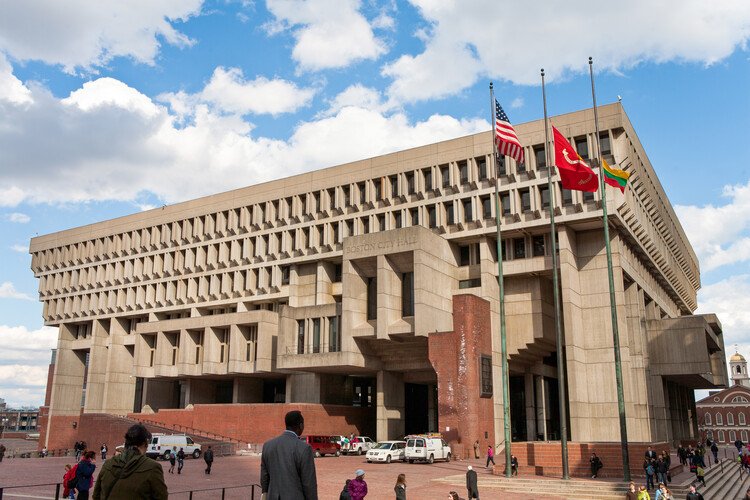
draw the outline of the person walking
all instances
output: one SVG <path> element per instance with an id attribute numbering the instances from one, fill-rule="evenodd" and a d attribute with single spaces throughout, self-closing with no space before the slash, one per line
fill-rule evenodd
<path id="1" fill-rule="evenodd" d="M 405 474 L 401 473 L 397 477 L 396 483 L 394 487 L 395 497 L 396 500 L 406 500 L 406 487 Z"/>
<path id="2" fill-rule="evenodd" d="M 700 465 L 698 465 L 696 469 L 696 479 L 703 484 L 704 488 L 706 485 L 706 483 L 704 478 L 705 474 L 704 468 Z"/>
<path id="3" fill-rule="evenodd" d="M 719 450 L 717 445 L 715 441 L 714 440 L 711 445 L 710 449 L 713 455 L 715 464 L 718 463 L 718 452 Z"/>
<path id="4" fill-rule="evenodd" d="M 654 460 L 657 458 L 656 453 L 652 448 L 651 446 L 648 446 L 647 450 L 645 453 L 645 458 L 649 460 Z"/>
<path id="5" fill-rule="evenodd" d="M 486 462 L 485 468 L 489 468 L 490 461 L 492 463 L 493 467 L 495 466 L 494 455 L 494 451 L 492 446 L 488 445 L 487 453 Z"/>
<path id="6" fill-rule="evenodd" d="M 168 500 L 168 490 L 164 480 L 162 465 L 145 455 L 152 436 L 143 424 L 135 424 L 129 428 L 125 435 L 125 448 L 122 453 L 116 455 L 104 463 L 95 484 L 93 494 L 93 500 Z"/>
<path id="7" fill-rule="evenodd" d="M 741 439 L 740 438 L 736 438 L 738 439 L 734 442 L 735 447 L 737 448 L 738 454 L 741 453 L 743 445 L 744 445 Z"/>
<path id="8" fill-rule="evenodd" d="M 169 452 L 169 457 L 170 467 L 167 473 L 174 474 L 174 470 L 176 463 L 176 447 L 172 447 L 174 448 Z"/>
<path id="9" fill-rule="evenodd" d="M 686 465 L 686 451 L 684 447 L 680 444 L 678 447 L 677 452 L 678 458 L 680 462 L 681 465 Z"/>
<path id="10" fill-rule="evenodd" d="M 689 488 L 689 492 L 686 496 L 686 500 L 704 500 L 704 498 L 701 493 L 697 492 L 696 490 L 696 486 L 695 484 L 691 484 Z"/>
<path id="11" fill-rule="evenodd" d="M 476 440 L 473 446 L 475 459 L 479 459 L 480 457 L 479 452 L 480 454 L 480 444 L 479 440 Z"/>
<path id="12" fill-rule="evenodd" d="M 639 489 L 637 496 L 637 500 L 651 500 L 650 496 L 647 489 L 643 486 L 640 486 Z"/>
<path id="13" fill-rule="evenodd" d="M 626 500 L 637 500 L 637 497 L 638 493 L 637 492 L 635 483 L 631 481 L 629 484 L 628 490 L 626 493 Z"/>
<path id="14" fill-rule="evenodd" d="M 518 461 L 517 457 L 514 456 L 516 455 L 511 455 L 511 476 L 517 476 L 518 474 Z"/>
<path id="15" fill-rule="evenodd" d="M 211 470 L 212 464 L 214 460 L 214 454 L 211 445 L 209 445 L 207 450 L 204 454 L 204 460 L 206 464 L 205 474 L 211 474 Z"/>
<path id="16" fill-rule="evenodd" d="M 183 448 L 180 448 L 176 455 L 177 463 L 177 471 L 178 475 L 181 474 L 181 470 L 183 469 L 184 465 L 185 454 Z"/>
<path id="17" fill-rule="evenodd" d="M 656 466 L 657 482 L 663 484 L 667 484 L 667 478 L 668 466 L 662 455 L 657 460 Z"/>
<path id="18" fill-rule="evenodd" d="M 661 482 L 659 482 L 655 493 L 654 500 L 665 500 L 666 488 L 665 484 Z"/>
<path id="19" fill-rule="evenodd" d="M 108 450 L 106 444 L 103 443 L 100 448 L 100 453 L 102 461 L 105 461 L 107 458 L 107 454 Z"/>
<path id="20" fill-rule="evenodd" d="M 355 472 L 355 477 L 349 484 L 348 489 L 350 496 L 351 500 L 363 500 L 366 496 L 368 492 L 367 484 L 364 478 L 365 472 L 361 469 L 357 469 Z"/>
<path id="21" fill-rule="evenodd" d="M 0 463 L 2 462 L 5 455 L 6 449 L 6 447 L 2 444 L 0 444 Z"/>
<path id="22" fill-rule="evenodd" d="M 86 451 L 77 465 L 76 470 L 76 488 L 78 492 L 77 500 L 88 500 L 90 490 L 94 483 L 93 476 L 96 467 L 94 463 L 95 459 L 95 451 Z"/>
<path id="23" fill-rule="evenodd" d="M 262 493 L 266 495 L 266 500 L 317 500 L 318 496 L 317 480 L 312 448 L 298 438 L 304 432 L 304 418 L 301 411 L 289 411 L 285 416 L 285 422 L 286 430 L 279 436 L 268 441 L 263 445 L 261 459 L 261 471 L 260 476 Z"/>
<path id="24" fill-rule="evenodd" d="M 469 500 L 474 499 L 479 499 L 477 473 L 472 469 L 474 468 L 470 465 L 467 467 L 466 480 L 467 496 Z"/>
<path id="25" fill-rule="evenodd" d="M 654 479 L 655 469 L 652 461 L 645 459 L 643 467 L 646 474 L 646 491 L 650 490 L 654 488 Z"/>
<path id="26" fill-rule="evenodd" d="M 351 498 L 349 494 L 348 489 L 349 484 L 351 481 L 351 479 L 346 479 L 344 486 L 340 494 L 339 499 L 340 500 L 350 500 Z"/>
<path id="27" fill-rule="evenodd" d="M 599 457 L 593 452 L 590 459 L 590 467 L 592 478 L 596 478 L 600 469 L 603 468 L 603 464 Z"/>
<path id="28" fill-rule="evenodd" d="M 77 441 L 74 445 L 74 450 L 75 454 L 76 462 L 80 461 L 83 449 L 80 441 Z"/>
<path id="29" fill-rule="evenodd" d="M 75 499 L 75 490 L 74 483 L 70 481 L 72 481 L 75 477 L 76 470 L 69 464 L 65 464 L 65 472 L 63 478 L 63 498 L 68 499 Z"/>

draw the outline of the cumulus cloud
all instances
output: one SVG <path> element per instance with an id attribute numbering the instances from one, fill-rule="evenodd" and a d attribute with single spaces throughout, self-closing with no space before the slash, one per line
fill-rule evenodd
<path id="1" fill-rule="evenodd" d="M 745 345 L 750 344 L 750 293 L 750 274 L 739 274 L 703 287 L 699 292 L 698 297 L 699 306 L 697 312 L 716 313 L 722 323 L 727 351 L 736 343 Z M 750 356 L 750 352 L 745 352 L 745 355 Z"/>
<path id="2" fill-rule="evenodd" d="M 4 353 L 0 361 L 0 390 L 9 406 L 15 407 L 24 406 L 38 406 L 43 404 L 49 363 L 51 358 L 50 350 L 57 345 L 57 328 L 47 327 L 31 330 L 23 326 L 14 326 L 0 325 L 0 352 Z"/>
<path id="3" fill-rule="evenodd" d="M 3 153 L 3 168 L 0 172 L 0 205 L 15 206 L 22 202 L 47 203 L 114 200 L 140 202 L 144 193 L 153 194 L 161 201 L 170 203 L 342 163 L 490 129 L 485 119 L 456 119 L 449 116 L 435 115 L 413 124 L 404 113 L 386 111 L 378 105 L 379 95 L 364 88 L 349 90 L 348 94 L 334 99 L 336 109 L 322 117 L 299 123 L 286 140 L 268 138 L 254 134 L 254 125 L 237 114 L 227 113 L 202 100 L 178 99 L 164 106 L 114 78 L 101 78 L 85 84 L 61 100 L 39 85 L 27 86 L 32 102 L 16 103 L 0 99 L 0 149 Z"/>
<path id="4" fill-rule="evenodd" d="M 292 112 L 302 107 L 309 105 L 316 92 L 315 89 L 299 87 L 292 82 L 277 78 L 271 80 L 260 75 L 253 80 L 246 80 L 241 69 L 217 67 L 202 92 L 195 94 L 187 94 L 183 92 L 163 94 L 159 99 L 170 104 L 175 112 L 183 115 L 190 112 L 197 103 L 207 103 L 224 112 L 243 114 L 268 114 L 275 115 Z"/>
<path id="5" fill-rule="evenodd" d="M 535 2 L 518 2 L 511 0 L 478 0 L 470 2 L 423 0 L 409 0 L 429 24 L 428 29 L 422 29 L 416 35 L 425 42 L 424 50 L 418 54 L 404 55 L 383 67 L 383 74 L 393 79 L 388 94 L 398 102 L 409 102 L 451 95 L 471 86 L 480 78 L 502 79 L 518 84 L 539 84 L 539 68 L 544 67 L 550 81 L 570 73 L 586 70 L 588 56 L 594 56 L 597 69 L 618 71 L 648 61 L 659 63 L 673 60 L 706 64 L 712 64 L 730 55 L 738 46 L 744 48 L 750 34 L 750 4 L 745 0 L 728 0 L 720 2 L 706 2 L 702 0 L 672 0 L 659 2 L 636 0 L 623 4 L 581 0 L 571 4 Z"/>
<path id="6" fill-rule="evenodd" d="M 275 21 L 265 26 L 270 35 L 290 30 L 296 41 L 291 55 L 302 71 L 315 71 L 332 68 L 343 68 L 361 60 L 376 59 L 387 51 L 384 41 L 375 36 L 372 26 L 360 11 L 361 5 L 360 0 L 268 0 L 267 8 L 275 17 Z M 376 20 L 377 26 L 381 28 L 392 28 L 393 24 L 386 15 L 381 14 Z"/>
<path id="7" fill-rule="evenodd" d="M 200 13 L 202 0 L 151 0 L 147 2 L 93 2 L 85 0 L 70 0 L 63 2 L 52 0 L 30 0 L 21 2 L 4 2 L 0 19 L 0 49 L 19 61 L 38 60 L 49 64 L 60 65 L 70 73 L 79 68 L 89 70 L 105 64 L 113 58 L 119 56 L 129 57 L 140 63 L 153 64 L 162 42 L 178 46 L 187 46 L 193 43 L 187 36 L 174 28 L 173 23 L 185 20 Z"/>
<path id="8" fill-rule="evenodd" d="M 702 206 L 684 205 L 675 207 L 677 213 L 689 239 L 699 258 L 702 270 L 706 271 L 750 260 L 750 179 L 746 184 L 728 185 L 723 188 L 723 196 L 728 202 L 722 205 L 711 204 Z M 731 224 L 717 224 L 716 221 L 732 221 Z"/>
<path id="9" fill-rule="evenodd" d="M 16 223 L 23 224 L 28 223 L 31 219 L 27 214 L 16 212 L 5 215 L 5 219 L 11 222 Z"/>
<path id="10" fill-rule="evenodd" d="M 13 283 L 7 281 L 0 284 L 0 299 L 8 299 L 33 300 L 30 296 L 24 293 L 20 292 L 16 290 Z"/>

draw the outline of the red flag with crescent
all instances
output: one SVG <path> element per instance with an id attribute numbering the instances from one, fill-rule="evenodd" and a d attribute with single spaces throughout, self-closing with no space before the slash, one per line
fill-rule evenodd
<path id="1" fill-rule="evenodd" d="M 562 187 L 566 189 L 593 192 L 597 191 L 599 186 L 598 177 L 591 168 L 587 165 L 568 141 L 555 127 L 552 127 L 554 137 L 555 157 L 555 165 L 557 168 L 561 179 Z"/>

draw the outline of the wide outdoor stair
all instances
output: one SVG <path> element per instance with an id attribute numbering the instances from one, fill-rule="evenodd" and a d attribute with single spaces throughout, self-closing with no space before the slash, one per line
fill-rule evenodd
<path id="1" fill-rule="evenodd" d="M 750 475 L 742 472 L 740 465 L 730 459 L 726 459 L 706 470 L 705 479 L 707 486 L 700 485 L 696 489 L 707 500 L 727 500 L 744 499 L 745 492 L 750 485 Z M 695 475 L 690 475 L 689 480 L 679 485 L 674 485 L 671 489 L 676 498 L 684 498 L 689 490 L 689 485 L 695 483 Z"/>
<path id="2" fill-rule="evenodd" d="M 480 492 L 483 486 L 490 486 L 501 489 L 505 493 L 511 493 L 524 494 L 528 496 L 545 495 L 574 499 L 621 500 L 625 497 L 628 487 L 628 483 L 617 481 L 585 479 L 573 479 L 567 480 L 538 477 L 517 477 L 509 478 L 498 476 L 489 477 L 483 476 L 479 483 Z M 492 498 L 513 498 L 509 494 L 507 497 L 499 496 Z"/>

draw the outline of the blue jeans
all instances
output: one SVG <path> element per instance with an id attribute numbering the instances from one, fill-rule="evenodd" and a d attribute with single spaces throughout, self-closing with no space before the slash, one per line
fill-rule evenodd
<path id="1" fill-rule="evenodd" d="M 647 490 L 652 489 L 654 489 L 654 476 L 652 473 L 651 475 L 647 474 L 646 479 L 646 488 Z"/>

